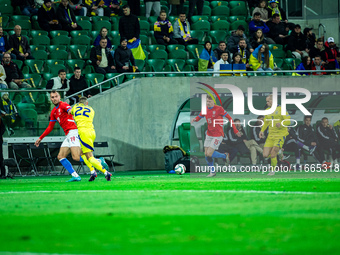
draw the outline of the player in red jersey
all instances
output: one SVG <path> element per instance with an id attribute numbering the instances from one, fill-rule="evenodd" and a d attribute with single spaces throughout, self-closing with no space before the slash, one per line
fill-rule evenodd
<path id="1" fill-rule="evenodd" d="M 224 136 L 223 125 L 223 117 L 226 117 L 232 124 L 234 132 L 237 136 L 241 136 L 241 135 L 235 126 L 231 117 L 223 108 L 222 106 L 217 106 L 214 101 L 212 97 L 208 95 L 207 98 L 207 113 L 205 117 L 208 124 L 208 128 L 206 138 L 204 142 L 205 153 L 205 157 L 208 164 L 211 170 L 209 175 L 206 177 L 213 177 L 217 175 L 213 166 L 214 162 L 213 158 L 222 158 L 227 162 L 228 158 L 228 154 L 223 154 L 217 151 L 216 151 L 219 147 L 222 141 Z M 191 123 L 201 120 L 204 117 L 201 112 L 198 116 L 192 119 Z"/>
<path id="2" fill-rule="evenodd" d="M 52 91 L 50 94 L 50 98 L 52 102 L 55 106 L 52 110 L 50 116 L 50 121 L 49 125 L 40 137 L 36 140 L 35 145 L 38 146 L 44 137 L 48 135 L 52 130 L 57 120 L 63 129 L 65 133 L 66 137 L 61 146 L 58 156 L 57 156 L 59 161 L 72 176 L 72 178 L 67 182 L 81 181 L 80 177 L 74 170 L 71 164 L 67 158 L 70 152 L 72 156 L 73 160 L 80 161 L 84 161 L 89 168 L 93 167 L 90 162 L 87 161 L 85 155 L 81 156 L 81 150 L 79 138 L 78 131 L 77 127 L 72 115 L 68 115 L 68 110 L 72 108 L 71 106 L 66 103 L 61 101 L 60 94 L 56 91 Z"/>

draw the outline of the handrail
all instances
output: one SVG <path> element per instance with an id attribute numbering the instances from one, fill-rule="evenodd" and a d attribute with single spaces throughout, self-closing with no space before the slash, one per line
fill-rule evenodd
<path id="1" fill-rule="evenodd" d="M 324 28 L 323 29 L 324 40 L 325 40 L 326 28 L 326 26 L 321 23 L 320 23 L 318 27 L 319 37 L 317 38 L 321 38 L 320 27 Z"/>

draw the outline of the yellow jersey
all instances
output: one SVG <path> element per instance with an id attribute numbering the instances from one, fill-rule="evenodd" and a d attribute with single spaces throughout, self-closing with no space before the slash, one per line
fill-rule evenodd
<path id="1" fill-rule="evenodd" d="M 268 136 L 287 136 L 288 134 L 288 128 L 283 126 L 281 121 L 285 120 L 289 120 L 291 118 L 290 117 L 286 111 L 286 115 L 281 115 L 281 106 L 277 106 L 277 107 L 273 113 L 265 116 L 263 122 L 264 120 L 264 125 L 262 126 L 261 131 L 263 132 L 268 128 L 269 133 Z M 290 121 L 284 121 L 283 123 L 285 126 L 289 126 L 290 125 Z M 275 125 L 280 122 L 281 126 L 279 128 Z M 267 108 L 268 111 L 271 108 Z"/>
<path id="2" fill-rule="evenodd" d="M 74 119 L 77 125 L 78 129 L 94 129 L 93 123 L 93 119 L 95 114 L 95 112 L 92 107 L 88 106 L 85 105 L 81 103 L 78 103 L 72 107 L 71 112 L 71 113 L 74 117 Z"/>

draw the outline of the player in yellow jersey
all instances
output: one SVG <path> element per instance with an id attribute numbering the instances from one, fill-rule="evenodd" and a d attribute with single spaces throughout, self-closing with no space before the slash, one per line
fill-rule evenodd
<path id="1" fill-rule="evenodd" d="M 85 154 L 89 162 L 98 170 L 104 173 L 105 177 L 107 181 L 111 181 L 112 174 L 108 171 L 108 166 L 103 158 L 100 158 L 101 163 L 96 159 L 94 157 L 92 152 L 94 151 L 94 143 L 96 136 L 93 124 L 93 120 L 95 113 L 92 107 L 88 106 L 88 102 L 86 97 L 80 97 L 79 102 L 70 109 L 69 114 L 73 115 L 78 128 L 79 138 L 81 145 L 82 152 Z M 91 176 L 89 181 L 94 181 L 97 176 L 96 170 L 90 168 L 91 170 Z"/>
<path id="2" fill-rule="evenodd" d="M 282 121 L 291 119 L 287 111 L 285 115 L 281 115 L 281 106 L 277 106 L 275 110 L 272 114 L 266 115 L 264 119 L 264 123 L 259 134 L 259 138 L 264 138 L 264 132 L 268 127 L 268 136 L 265 143 L 263 151 L 263 158 L 271 157 L 271 166 L 273 167 L 273 171 L 269 171 L 268 175 L 274 175 L 275 173 L 274 169 L 277 165 L 277 155 L 279 151 L 282 147 L 288 134 L 288 128 L 283 126 L 281 123 Z M 272 95 L 269 95 L 266 99 L 268 109 L 272 107 Z M 283 123 L 286 126 L 290 124 L 290 120 Z"/>

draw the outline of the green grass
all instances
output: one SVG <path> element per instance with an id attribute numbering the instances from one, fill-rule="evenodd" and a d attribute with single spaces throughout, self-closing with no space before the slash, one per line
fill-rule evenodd
<path id="1" fill-rule="evenodd" d="M 0 255 L 6 252 L 19 252 L 73 254 L 186 254 L 205 255 L 232 254 L 340 254 L 340 181 L 335 174 L 308 175 L 295 173 L 276 175 L 280 178 L 267 178 L 260 174 L 253 174 L 241 179 L 238 174 L 226 174 L 229 178 L 191 178 L 188 174 L 181 176 L 164 174 L 162 172 L 134 173 L 119 173 L 115 175 L 112 182 L 107 182 L 101 174 L 95 182 L 89 183 L 85 175 L 80 183 L 64 183 L 70 176 L 54 177 L 33 177 L 0 180 Z M 292 193 L 249 193 L 245 191 L 283 191 Z M 306 193 L 293 193 L 299 190 Z"/>

